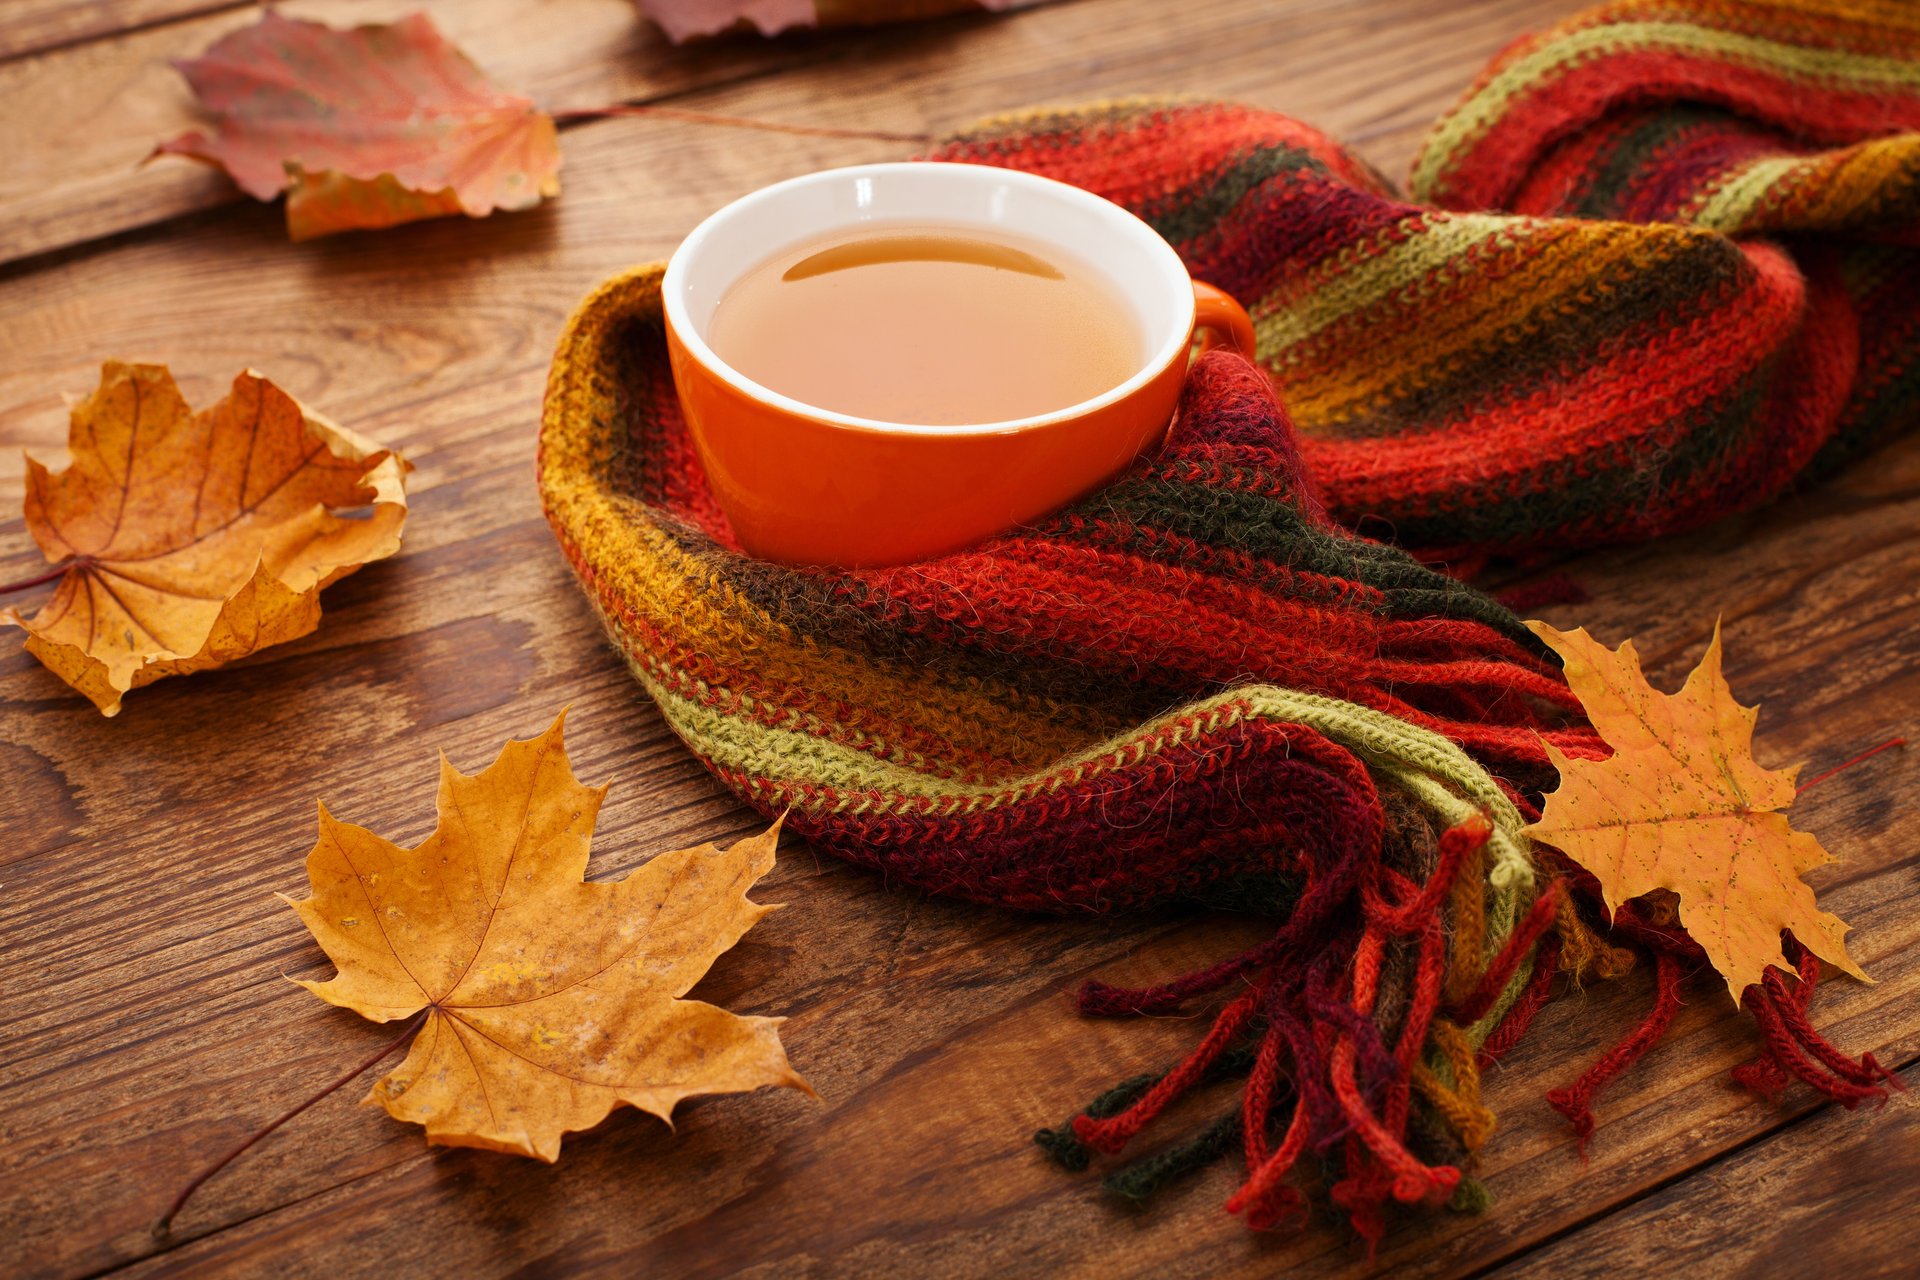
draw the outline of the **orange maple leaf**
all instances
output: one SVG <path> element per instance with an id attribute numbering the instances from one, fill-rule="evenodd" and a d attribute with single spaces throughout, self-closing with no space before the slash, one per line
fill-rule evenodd
<path id="1" fill-rule="evenodd" d="M 1614 755 L 1603 761 L 1575 761 L 1546 746 L 1561 782 L 1528 835 L 1560 849 L 1598 878 L 1608 909 L 1659 888 L 1678 894 L 1681 921 L 1725 980 L 1737 1004 L 1746 986 L 1760 982 L 1768 964 L 1795 972 L 1782 952 L 1781 931 L 1788 930 L 1819 957 L 1868 982 L 1844 946 L 1845 923 L 1817 909 L 1814 893 L 1800 876 L 1832 859 L 1813 835 L 1793 830 L 1782 812 L 1794 800 L 1796 769 L 1768 770 L 1752 759 L 1752 740 L 1758 710 L 1735 703 L 1724 677 L 1718 625 L 1705 655 L 1677 695 L 1664 695 L 1648 686 L 1631 640 L 1610 651 L 1581 629 L 1567 634 L 1539 621 L 1527 626 L 1562 657 L 1567 680 Z"/>
<path id="2" fill-rule="evenodd" d="M 745 892 L 773 866 L 780 825 L 722 850 L 711 844 L 658 855 L 620 881 L 583 883 L 591 837 L 606 787 L 584 787 L 571 772 L 563 741 L 563 714 L 539 739 L 510 742 L 478 776 L 463 775 L 441 756 L 438 827 L 411 851 L 320 811 L 320 836 L 306 863 L 313 894 L 291 904 L 338 969 L 334 979 L 300 984 L 329 1002 L 381 1022 L 426 1015 L 404 1062 L 374 1085 L 366 1100 L 426 1129 L 429 1142 L 558 1159 L 563 1133 L 589 1128 L 622 1103 L 667 1119 L 682 1098 L 774 1086 L 812 1091 L 790 1067 L 773 1017 L 745 1017 L 683 996 L 773 906 L 750 902 Z"/>
<path id="3" fill-rule="evenodd" d="M 61 578 L 52 598 L 31 617 L 0 608 L 0 623 L 26 629 L 28 651 L 112 717 L 128 691 L 157 679 L 212 668 L 317 628 L 321 588 L 398 549 L 407 511 L 404 459 L 313 413 L 256 372 L 242 373 L 218 404 L 194 414 L 165 366 L 108 362 L 99 388 L 71 411 L 70 466 L 56 474 L 29 458 L 24 510 L 27 526 Z M 370 505 L 367 519 L 341 514 Z"/>
<path id="4" fill-rule="evenodd" d="M 292 240 L 460 213 L 480 217 L 496 209 L 522 210 L 558 193 L 560 155 L 554 121 L 528 98 L 498 88 L 422 14 L 345 30 L 285 17 L 270 8 L 257 23 L 220 39 L 201 56 L 176 64 L 216 119 L 215 133 L 192 132 L 158 145 L 155 154 L 180 154 L 219 165 L 249 194 L 266 201 L 287 190 L 286 220 Z"/>

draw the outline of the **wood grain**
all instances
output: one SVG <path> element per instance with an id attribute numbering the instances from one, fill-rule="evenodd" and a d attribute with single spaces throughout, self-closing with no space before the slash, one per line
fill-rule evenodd
<path id="1" fill-rule="evenodd" d="M 0 62 L 30 53 L 80 43 L 186 17 L 249 4 L 252 0 L 11 0 L 0 28 Z"/>
<path id="2" fill-rule="evenodd" d="M 60 460 L 65 395 L 89 390 L 105 357 L 165 359 L 197 402 L 252 364 L 327 414 L 409 452 L 419 466 L 405 551 L 329 589 L 320 631 L 227 670 L 138 690 L 109 722 L 14 648 L 0 658 L 0 1201 L 9 1272 L 174 1274 L 1061 1275 L 1467 1274 L 1508 1265 L 1566 1275 L 1595 1258 L 1716 1273 L 1715 1213 L 1766 1241 L 1858 1223 L 1860 1275 L 1909 1236 L 1879 1199 L 1912 1208 L 1911 1179 L 1868 1181 L 1826 1154 L 1912 1147 L 1912 1115 L 1766 1107 L 1727 1082 L 1754 1042 L 1711 974 L 1695 977 L 1670 1037 L 1603 1097 L 1589 1163 L 1541 1096 L 1598 1054 L 1646 1008 L 1644 974 L 1557 1001 L 1488 1086 L 1502 1125 L 1481 1172 L 1499 1200 L 1491 1214 L 1405 1221 L 1371 1263 L 1336 1224 L 1255 1236 L 1220 1211 L 1234 1171 L 1217 1167 L 1139 1213 L 1045 1164 L 1024 1139 L 1121 1074 L 1161 1064 L 1191 1041 L 1191 1021 L 1083 1021 L 1060 994 L 1087 973 L 1141 980 L 1201 963 L 1260 935 L 1259 922 L 1223 917 L 1059 922 L 929 900 L 790 844 L 762 897 L 786 902 L 696 992 L 746 1012 L 792 1014 L 785 1040 L 823 1100 L 766 1094 L 691 1105 L 674 1131 L 630 1112 L 569 1141 L 557 1167 L 425 1147 L 417 1134 L 337 1094 L 206 1187 L 162 1250 L 146 1225 L 195 1167 L 385 1038 L 281 979 L 326 973 L 321 955 L 273 893 L 299 891 L 315 801 L 406 843 L 431 829 L 434 749 L 472 770 L 570 704 L 569 745 L 584 780 L 612 780 L 591 874 L 617 876 L 661 848 L 748 831 L 753 822 L 674 741 L 599 635 L 541 520 L 531 480 L 532 428 L 552 338 L 577 297 L 622 265 L 663 256 L 704 212 L 747 189 L 811 168 L 900 154 L 891 144 L 741 133 L 636 118 L 570 129 L 566 194 L 534 213 L 286 245 L 274 208 L 189 199 L 138 213 L 139 233 L 96 242 L 80 194 L 41 205 L 65 251 L 0 271 L 8 359 L 0 369 L 0 442 Z M 522 52 L 595 93 L 633 82 L 705 110 L 917 133 L 1032 102 L 1181 89 L 1249 98 L 1354 138 L 1388 172 L 1403 172 L 1423 126 L 1509 36 L 1573 8 L 1546 0 L 1212 2 L 1167 21 L 1164 0 L 1079 0 L 1017 15 L 700 54 L 686 67 L 605 53 L 631 26 L 546 32 L 479 0 L 504 26 L 460 36 L 488 66 Z M 1815 491 L 1690 537 L 1584 558 L 1568 567 L 1595 598 L 1548 618 L 1638 642 L 1657 681 L 1675 686 L 1724 609 L 1729 676 L 1743 700 L 1762 702 L 1760 758 L 1822 769 L 1911 726 L 1920 698 L 1920 439 L 1909 439 Z M 1814 878 L 1876 986 L 1834 980 L 1814 997 L 1813 1019 L 1845 1048 L 1905 1067 L 1920 1059 L 1920 942 L 1910 752 L 1886 754 L 1813 789 L 1794 811 L 1842 860 Z M 155 41 L 224 13 L 0 65 L 0 106 L 35 101 L 8 70 L 66 57 L 103 103 Z M 0 581 L 39 563 L 17 515 L 0 518 Z M 1736 1195 L 1748 1174 L 1807 1206 L 1781 1225 Z M 19 511 L 20 455 L 0 449 L 0 513 Z M 57 170 L 52 134 L 26 133 L 25 165 Z M 1171 1127 L 1209 1119 L 1216 1096 L 1177 1113 Z M 139 201 L 101 177 L 95 197 Z M 307 12 L 367 12 L 354 0 Z"/>
<path id="3" fill-rule="evenodd" d="M 196 55 L 222 36 L 257 20 L 257 7 L 228 5 L 194 18 L 151 26 L 117 39 L 86 42 L 0 64 L 0 101 L 33 106 L 0 114 L 0 152 L 10 159 L 0 171 L 0 264 L 247 199 L 225 176 L 206 166 L 171 156 L 146 163 L 156 143 L 207 123 L 171 60 Z M 336 26 L 386 21 L 420 10 L 504 88 L 529 95 L 547 109 L 581 108 L 657 98 L 703 85 L 721 84 L 805 57 L 807 41 L 711 41 L 676 50 L 638 16 L 630 0 L 291 0 L 276 7 L 288 15 L 327 21 Z"/>
<path id="4" fill-rule="evenodd" d="M 1915 1189 L 1920 1181 L 1920 1072 L 1911 1068 L 1902 1076 L 1907 1092 L 1895 1096 L 1871 1126 L 1842 1111 L 1830 1107 L 1783 1130 L 1778 1135 L 1714 1163 L 1694 1177 L 1651 1194 L 1595 1224 L 1534 1253 L 1500 1274 L 1572 1280 L 1580 1277 L 1654 1272 L 1669 1266 L 1676 1251 L 1698 1260 L 1688 1273 L 1708 1279 L 1742 1277 L 1817 1280 L 1836 1275 L 1889 1276 L 1911 1274 L 1920 1251 L 1920 1216 L 1913 1213 Z"/>

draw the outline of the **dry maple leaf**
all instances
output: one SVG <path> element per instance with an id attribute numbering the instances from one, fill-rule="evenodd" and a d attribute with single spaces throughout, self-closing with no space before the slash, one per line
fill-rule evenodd
<path id="1" fill-rule="evenodd" d="M 968 11 L 1003 11 L 1031 7 L 1045 0 L 636 0 L 640 10 L 676 44 L 691 38 L 716 35 L 747 23 L 769 36 L 794 28 L 851 26 L 924 19 Z"/>
<path id="2" fill-rule="evenodd" d="M 483 217 L 495 209 L 518 210 L 557 194 L 560 156 L 554 122 L 527 98 L 500 90 L 421 13 L 396 22 L 341 30 L 267 11 L 258 23 L 222 38 L 202 55 L 176 64 L 218 122 L 213 137 L 195 131 L 159 145 L 155 153 L 183 154 L 222 166 L 245 191 L 265 201 L 286 190 L 288 232 L 294 240 L 459 213 Z"/>
<path id="3" fill-rule="evenodd" d="M 1614 755 L 1603 761 L 1573 761 L 1547 745 L 1561 782 L 1528 835 L 1558 848 L 1597 877 L 1610 913 L 1627 900 L 1661 888 L 1678 894 L 1681 922 L 1726 981 L 1736 1004 L 1747 985 L 1760 982 L 1768 964 L 1794 973 L 1781 948 L 1781 931 L 1790 929 L 1803 946 L 1854 976 L 1870 981 L 1845 951 L 1843 921 L 1817 909 L 1813 890 L 1799 877 L 1832 859 L 1813 835 L 1792 830 L 1781 811 L 1794 801 L 1796 770 L 1766 770 L 1753 759 L 1751 742 L 1758 711 L 1735 702 L 1722 673 L 1719 627 L 1701 662 L 1677 695 L 1663 695 L 1648 686 L 1631 640 L 1610 651 L 1581 629 L 1567 634 L 1539 621 L 1528 626 L 1562 657 L 1567 680 Z"/>
<path id="4" fill-rule="evenodd" d="M 681 996 L 773 906 L 750 902 L 745 892 L 773 866 L 780 825 L 721 850 L 712 845 L 660 854 L 619 882 L 583 883 L 592 831 L 606 789 L 583 786 L 573 775 L 562 743 L 564 713 L 539 739 L 510 742 L 481 774 L 464 776 L 441 757 L 437 830 L 412 851 L 320 812 L 320 839 L 306 862 L 313 896 L 291 903 L 339 971 L 332 980 L 300 984 L 329 1002 L 382 1022 L 427 1013 L 404 1063 L 375 1084 L 368 1097 L 399 1119 L 425 1125 L 429 1143 L 477 1147 L 556 1160 L 564 1133 L 592 1127 L 623 1102 L 667 1120 L 682 1098 L 776 1085 L 812 1091 L 790 1067 L 777 1033 L 781 1018 L 742 1016 Z"/>
<path id="5" fill-rule="evenodd" d="M 108 362 L 99 389 L 72 409 L 69 466 L 57 474 L 28 458 L 25 523 L 49 561 L 64 567 L 54 596 L 31 618 L 0 608 L 0 621 L 29 631 L 28 650 L 111 717 L 127 691 L 160 678 L 212 668 L 316 629 L 320 615 L 319 589 L 398 548 L 406 514 L 405 461 L 304 408 L 265 378 L 250 371 L 236 378 L 229 394 L 210 409 L 193 414 L 165 366 Z M 337 513 L 370 505 L 367 518 L 347 518 Z"/>

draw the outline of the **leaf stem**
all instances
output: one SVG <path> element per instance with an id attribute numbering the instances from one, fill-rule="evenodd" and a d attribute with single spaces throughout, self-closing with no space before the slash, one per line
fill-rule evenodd
<path id="1" fill-rule="evenodd" d="M 1843 771 L 1889 749 L 1907 746 L 1906 738 L 1893 738 L 1834 767 L 1799 785 L 1796 790 L 1796 796 Z"/>
<path id="2" fill-rule="evenodd" d="M 74 568 L 84 568 L 90 566 L 93 562 L 90 557 L 74 557 L 61 562 L 39 575 L 7 584 L 0 584 L 0 595 L 16 592 L 57 580 Z"/>
<path id="3" fill-rule="evenodd" d="M 605 107 L 552 112 L 553 118 L 559 124 L 613 117 L 631 116 L 640 117 L 651 116 L 688 123 L 740 128 L 802 136 L 829 137 L 918 144 L 926 144 L 934 141 L 931 134 L 841 128 L 792 124 L 685 109 L 644 104 L 614 104 Z"/>
<path id="4" fill-rule="evenodd" d="M 155 1239 L 165 1239 L 170 1233 L 171 1222 L 199 1187 L 258 1142 L 284 1124 L 390 1056 L 407 1042 L 431 1011 L 431 1005 L 411 1019 L 397 1037 L 333 1081 L 254 1132 L 199 1173 L 184 1186 L 151 1229 Z"/>

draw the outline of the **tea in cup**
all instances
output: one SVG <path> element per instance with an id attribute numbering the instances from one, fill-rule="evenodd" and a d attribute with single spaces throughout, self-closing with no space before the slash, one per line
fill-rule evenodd
<path id="1" fill-rule="evenodd" d="M 1230 297 L 1190 279 L 1173 248 L 1131 212 L 1078 188 L 1022 172 L 969 164 L 906 162 L 824 171 L 765 188 L 727 206 L 698 226 L 669 261 L 662 287 L 675 386 L 716 499 L 748 553 L 788 563 L 851 566 L 897 563 L 955 550 L 1064 506 L 1111 478 L 1161 437 L 1172 416 L 1197 328 L 1252 353 L 1252 323 Z"/>

